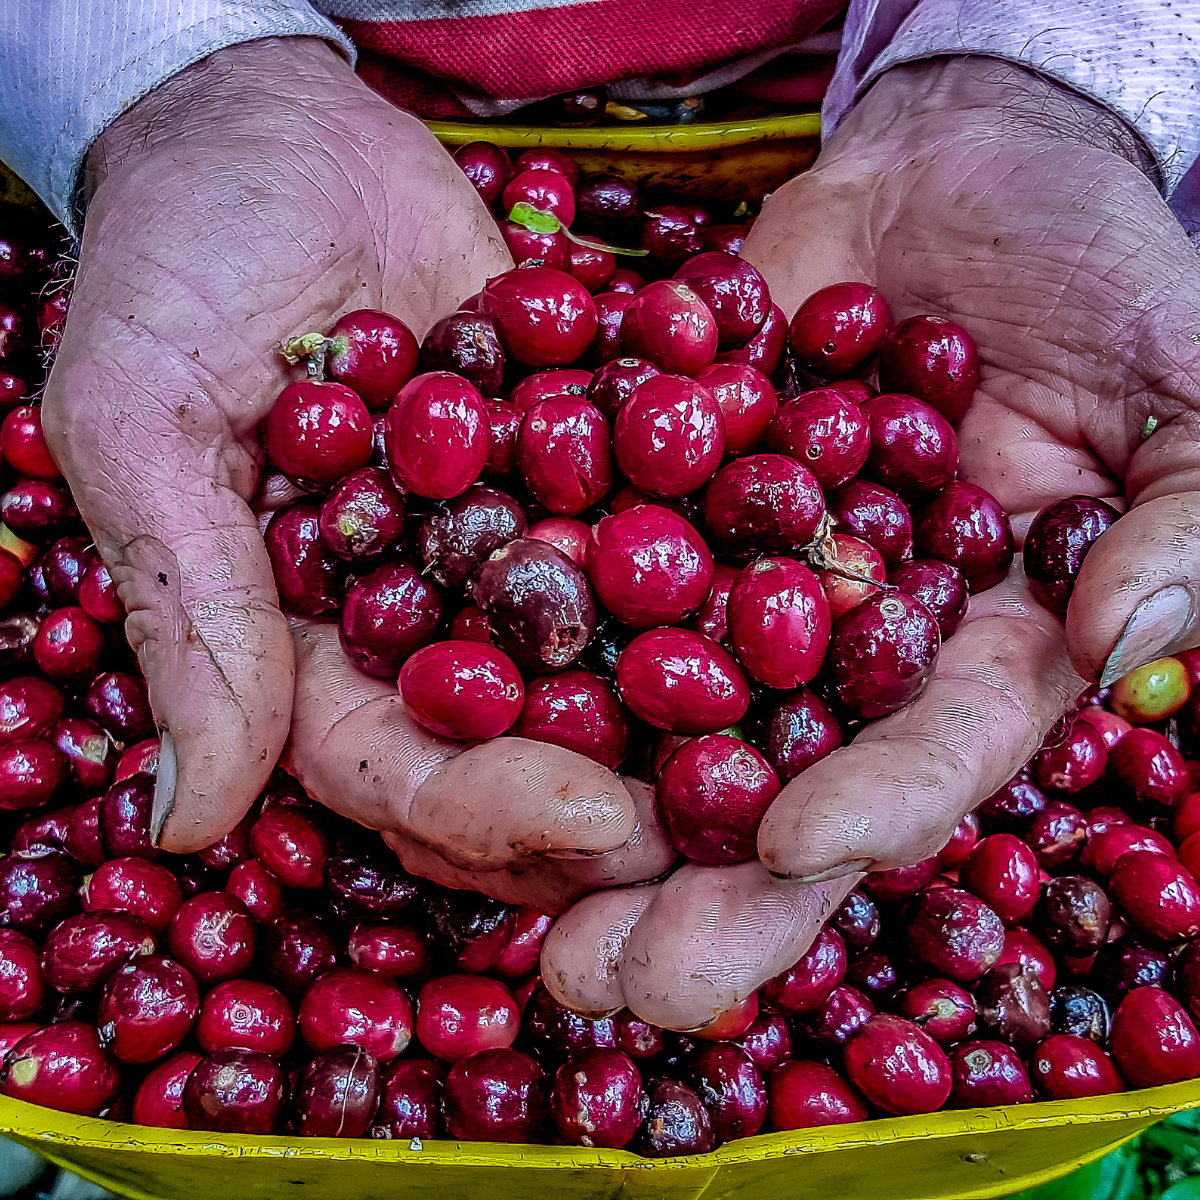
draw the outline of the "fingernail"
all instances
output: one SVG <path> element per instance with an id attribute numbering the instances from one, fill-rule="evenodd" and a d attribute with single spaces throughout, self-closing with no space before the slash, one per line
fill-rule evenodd
<path id="1" fill-rule="evenodd" d="M 1190 589 L 1176 585 L 1162 589 L 1143 600 L 1135 609 L 1107 661 L 1099 683 L 1106 687 L 1133 670 L 1166 654 L 1193 628 L 1197 620 L 1195 600 Z"/>
<path id="2" fill-rule="evenodd" d="M 164 826 L 174 808 L 176 787 L 176 753 L 174 739 L 169 731 L 163 730 L 160 737 L 159 761 L 152 802 L 150 829 L 151 843 L 157 847 Z"/>
<path id="3" fill-rule="evenodd" d="M 775 878 L 801 884 L 813 884 L 827 882 L 842 878 L 853 873 L 866 873 L 875 861 L 869 858 L 855 858 L 842 863 L 821 872 L 804 876 L 792 876 L 771 872 Z"/>

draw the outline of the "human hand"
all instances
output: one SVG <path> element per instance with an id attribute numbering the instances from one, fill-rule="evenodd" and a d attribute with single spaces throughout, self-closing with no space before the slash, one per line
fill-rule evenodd
<path id="1" fill-rule="evenodd" d="M 813 290 L 848 279 L 878 283 L 898 319 L 924 311 L 964 324 L 980 346 L 981 389 L 959 429 L 962 476 L 990 490 L 1009 510 L 1019 539 L 1040 507 L 1068 493 L 1127 499 L 1131 510 L 1093 549 L 1078 580 L 1065 625 L 1032 601 L 1017 564 L 1005 584 L 973 598 L 966 621 L 943 649 L 927 691 L 911 707 L 873 725 L 784 788 L 760 826 L 759 862 L 728 868 L 684 867 L 664 885 L 589 896 L 558 921 L 543 955 L 544 977 L 562 1000 L 595 1014 L 627 1004 L 645 1020 L 681 1029 L 700 1026 L 795 960 L 862 870 L 911 864 L 937 852 L 961 817 L 1014 773 L 1087 681 L 1109 680 L 1163 654 L 1195 644 L 1200 588 L 1200 332 L 1200 259 L 1140 169 L 1136 138 L 1106 112 L 1018 68 L 986 58 L 941 59 L 891 70 L 877 83 L 826 146 L 814 168 L 771 197 L 742 251 L 767 277 L 774 298 L 789 315 Z M 1159 422 L 1152 438 L 1141 440 L 1150 417 Z"/>
<path id="2" fill-rule="evenodd" d="M 336 626 L 284 620 L 251 506 L 263 468 L 257 427 L 288 377 L 277 348 L 284 337 L 329 325 L 346 310 L 377 307 L 398 315 L 419 335 L 511 263 L 489 214 L 464 176 L 421 123 L 370 92 L 336 53 L 318 40 L 296 38 L 248 43 L 221 51 L 157 89 L 106 130 L 88 160 L 92 192 L 71 310 L 43 408 L 46 433 L 130 614 L 126 628 L 144 669 L 164 742 L 154 806 L 164 848 L 182 853 L 205 846 L 237 823 L 261 788 L 293 729 L 284 762 L 318 800 L 429 852 L 444 847 L 457 864 L 492 870 L 518 860 L 525 872 L 542 852 L 595 855 L 625 845 L 636 827 L 634 800 L 610 773 L 578 755 L 513 739 L 473 750 L 426 735 L 405 716 L 395 687 L 361 675 L 340 651 Z M 570 859 L 547 869 L 559 882 L 560 906 L 573 896 Z"/>

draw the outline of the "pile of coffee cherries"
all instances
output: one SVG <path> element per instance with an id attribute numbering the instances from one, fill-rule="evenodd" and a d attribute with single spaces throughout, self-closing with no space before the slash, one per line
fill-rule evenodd
<path id="1" fill-rule="evenodd" d="M 876 288 L 848 282 L 816 292 L 787 324 L 754 266 L 724 249 L 704 250 L 702 210 L 653 210 L 642 216 L 647 258 L 637 260 L 655 279 L 618 266 L 616 252 L 566 238 L 566 227 L 598 189 L 594 180 L 573 185 L 571 162 L 553 151 L 525 155 L 502 189 L 475 169 L 487 153 L 509 162 L 491 146 L 459 153 L 474 181 L 512 213 L 558 226 L 552 235 L 509 221 L 502 227 L 521 265 L 491 280 L 462 310 L 436 323 L 420 346 L 400 320 L 375 310 L 348 313 L 331 330 L 300 335 L 284 348 L 311 373 L 285 387 L 266 423 L 270 463 L 301 496 L 270 515 L 263 528 L 283 605 L 301 615 L 338 618 L 344 650 L 366 674 L 396 680 L 409 714 L 437 736 L 477 742 L 507 733 L 556 743 L 628 772 L 649 757 L 664 827 L 681 855 L 711 865 L 753 858 L 758 823 L 782 784 L 838 746 L 856 725 L 894 712 L 920 694 L 970 595 L 1005 578 L 1014 551 L 1005 511 L 983 488 L 958 480 L 957 422 L 976 388 L 978 357 L 966 332 L 948 320 L 918 315 L 896 325 Z M 687 220 L 689 237 L 677 242 L 662 233 L 667 220 Z M 877 364 L 883 395 L 859 378 Z M 773 376 L 788 385 L 781 405 Z"/>
<path id="2" fill-rule="evenodd" d="M 759 1133 L 930 1111 L 1106 1094 L 1200 1075 L 1200 767 L 1182 754 L 1200 744 L 1200 654 L 1165 659 L 1084 697 L 1020 774 L 965 820 L 935 859 L 866 877 L 799 962 L 697 1035 L 672 1034 L 624 1013 L 589 1021 L 559 1005 L 537 975 L 550 916 L 410 877 L 376 835 L 319 807 L 280 772 L 237 828 L 201 853 L 177 857 L 152 845 L 148 824 L 158 748 L 144 686 L 119 628 L 125 614 L 42 439 L 39 410 L 16 385 L 0 433 L 5 488 L 0 510 L 0 1092 L 36 1104 L 143 1125 L 231 1133 L 568 1143 L 670 1157 Z M 716 865 L 751 858 L 759 819 L 780 785 L 919 692 L 973 592 L 1000 581 L 1013 557 L 1007 518 L 991 496 L 958 480 L 954 429 L 977 382 L 973 346 L 955 324 L 921 316 L 893 325 L 875 289 L 844 283 L 811 297 L 788 325 L 754 269 L 734 256 L 740 233 L 682 205 L 645 210 L 624 180 L 573 180 L 571 163 L 547 153 L 512 165 L 492 146 L 459 155 L 484 195 L 543 227 L 554 176 L 568 256 L 556 266 L 530 259 L 417 340 L 387 313 L 357 312 L 284 348 L 310 375 L 287 386 L 266 424 L 274 504 L 263 525 L 284 607 L 315 619 L 337 619 L 348 656 L 368 675 L 396 680 L 412 715 L 436 735 L 474 741 L 508 733 L 557 743 L 654 783 L 664 825 L 681 856 Z M 1029 532 L 1026 569 L 1041 598 L 1061 613 L 1086 550 L 1116 517 L 1106 505 L 1076 496 L 1045 509 Z M 617 267 L 613 252 L 566 239 L 570 201 L 604 237 L 642 228 L 642 272 Z M 46 285 L 46 262 L 0 235 L 0 261 L 27 263 L 2 286 L 33 293 Z M 634 195 L 632 214 L 609 221 L 597 196 Z"/>

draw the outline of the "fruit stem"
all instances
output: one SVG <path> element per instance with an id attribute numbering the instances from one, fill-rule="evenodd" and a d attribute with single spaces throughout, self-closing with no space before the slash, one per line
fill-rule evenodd
<path id="1" fill-rule="evenodd" d="M 811 565 L 841 578 L 870 585 L 886 591 L 895 589 L 895 585 L 870 577 L 842 564 L 838 558 L 833 540 L 833 528 L 836 521 L 827 511 L 823 516 L 812 541 L 802 548 L 801 552 Z"/>
<path id="2" fill-rule="evenodd" d="M 283 341 L 279 351 L 291 366 L 304 361 L 309 379 L 322 383 L 325 379 L 325 364 L 327 355 L 331 353 L 344 353 L 348 347 L 348 341 L 344 336 L 331 339 L 316 331 Z"/>

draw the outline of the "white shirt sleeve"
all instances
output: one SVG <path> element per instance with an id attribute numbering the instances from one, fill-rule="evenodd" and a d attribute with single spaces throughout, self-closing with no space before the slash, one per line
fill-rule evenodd
<path id="1" fill-rule="evenodd" d="M 944 55 L 980 54 L 1001 58 L 1037 71 L 1106 106 L 1138 131 L 1158 164 L 1165 195 L 1170 196 L 1200 155 L 1200 4 L 1195 0 L 850 0 L 837 70 L 826 96 L 823 112 L 826 134 L 833 130 L 874 79 L 895 64 Z"/>
<path id="2" fill-rule="evenodd" d="M 104 128 L 142 97 L 182 69 L 227 46 L 266 37 L 308 35 L 333 41 L 353 61 L 354 47 L 332 22 L 317 12 L 307 0 L 0 0 L 0 157 L 35 190 L 57 217 L 73 229 L 72 202 L 87 151 Z"/>

